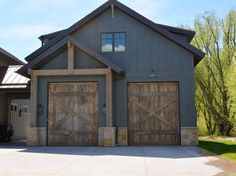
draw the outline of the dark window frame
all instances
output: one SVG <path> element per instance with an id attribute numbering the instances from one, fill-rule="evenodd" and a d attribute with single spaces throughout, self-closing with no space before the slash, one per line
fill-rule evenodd
<path id="1" fill-rule="evenodd" d="M 100 35 L 100 48 L 102 53 L 123 53 L 127 51 L 127 37 L 126 32 L 102 32 Z M 102 38 L 103 40 L 102 35 L 104 34 L 112 34 L 112 51 L 109 51 L 105 52 L 107 51 L 102 51 L 102 48 L 103 44 L 102 46 L 103 41 Z M 125 34 L 124 42 L 125 46 L 125 50 L 123 51 L 115 51 L 115 34 Z"/>

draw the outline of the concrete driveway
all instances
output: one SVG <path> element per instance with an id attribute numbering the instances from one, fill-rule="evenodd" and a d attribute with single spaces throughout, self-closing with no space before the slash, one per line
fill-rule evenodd
<path id="1" fill-rule="evenodd" d="M 206 156 L 196 147 L 121 147 L 111 148 L 89 147 L 43 147 L 21 148 L 14 148 L 0 147 L 0 176 L 11 176 L 15 175 L 20 176 L 36 176 L 34 175 L 43 176 L 51 175 L 60 176 L 70 176 L 74 175 L 79 176 L 183 176 L 188 175 L 195 176 L 233 175 L 236 175 L 230 171 L 225 171 L 224 168 L 217 167 L 217 161 L 219 158 L 212 156 Z"/>

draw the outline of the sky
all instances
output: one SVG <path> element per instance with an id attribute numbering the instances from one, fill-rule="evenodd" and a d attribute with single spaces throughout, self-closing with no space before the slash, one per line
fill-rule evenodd
<path id="1" fill-rule="evenodd" d="M 67 28 L 78 21 L 101 5 L 107 1 L 105 0 L 0 0 L 0 47 L 1 47 L 20 59 L 24 61 L 24 58 L 41 46 L 41 43 L 38 37 L 44 34 Z M 124 4 L 153 21 L 157 23 L 174 26 L 177 26 L 181 24 L 193 27 L 194 21 L 195 18 L 201 16 L 204 12 L 209 11 L 214 12 L 219 18 L 223 18 L 232 9 L 236 9 L 236 0 L 118 0 Z"/>

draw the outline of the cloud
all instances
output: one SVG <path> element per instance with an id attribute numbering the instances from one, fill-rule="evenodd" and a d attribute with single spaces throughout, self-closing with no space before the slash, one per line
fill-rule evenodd
<path id="1" fill-rule="evenodd" d="M 115 51 L 121 52 L 119 51 L 125 51 L 125 46 L 123 45 L 119 45 L 115 47 Z"/>
<path id="2" fill-rule="evenodd" d="M 108 52 L 112 51 L 112 45 L 111 44 L 107 44 L 102 46 L 102 51 L 104 52 Z"/>

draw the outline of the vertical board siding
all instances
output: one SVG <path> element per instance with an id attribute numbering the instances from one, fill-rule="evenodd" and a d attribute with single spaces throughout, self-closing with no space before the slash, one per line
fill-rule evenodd
<path id="1" fill-rule="evenodd" d="M 179 88 L 180 96 L 180 114 L 181 126 L 196 126 L 194 106 L 194 62 L 193 55 L 162 36 L 154 31 L 133 19 L 116 8 L 115 9 L 116 14 L 114 19 L 111 16 L 111 10 L 109 9 L 87 24 L 72 35 L 79 41 L 108 59 L 126 71 L 124 78 L 114 79 L 114 96 L 113 100 L 114 112 L 114 121 L 116 126 L 127 126 L 127 110 L 128 99 L 127 94 L 127 83 L 134 81 L 138 82 L 147 81 L 155 82 L 160 81 L 179 81 L 180 90 Z M 117 53 L 114 52 L 110 53 L 102 53 L 100 43 L 100 34 L 103 32 L 126 32 L 126 51 Z M 153 69 L 157 75 L 156 77 L 148 77 Z"/>
<path id="2" fill-rule="evenodd" d="M 67 58 L 68 53 L 66 48 L 64 51 L 65 52 L 60 53 L 57 57 L 53 58 L 50 62 L 44 65 L 41 69 L 67 69 L 68 65 L 68 58 L 67 60 L 68 56 Z"/>
<path id="3" fill-rule="evenodd" d="M 26 139 L 27 135 L 27 128 L 29 123 L 30 111 L 30 99 L 12 99 L 11 101 L 11 105 L 13 105 L 17 106 L 17 111 L 10 111 L 10 116 L 9 125 L 10 123 L 13 127 L 14 132 L 13 135 L 12 139 L 15 140 L 21 140 Z M 26 111 L 22 110 L 25 108 L 28 110 Z M 21 114 L 20 112 L 21 110 Z"/>
<path id="4" fill-rule="evenodd" d="M 85 45 L 111 61 L 125 71 L 125 76 L 118 78 L 114 78 L 113 101 L 113 115 L 114 125 L 124 127 L 128 125 L 128 82 L 148 82 L 175 81 L 179 82 L 179 90 L 180 96 L 179 100 L 180 112 L 180 118 L 181 126 L 185 126 L 192 127 L 196 126 L 196 122 L 194 108 L 194 62 L 193 55 L 162 36 L 154 31 L 133 19 L 116 8 L 115 9 L 115 18 L 111 18 L 111 10 L 109 9 L 81 28 L 72 34 L 72 36 Z M 126 52 L 108 53 L 101 53 L 100 37 L 102 32 L 126 32 Z M 91 81 L 102 80 L 92 76 L 85 78 L 69 76 L 67 77 L 50 77 L 40 78 L 39 98 L 38 103 L 41 103 L 47 107 L 47 83 L 55 81 Z M 75 55 L 75 68 L 96 68 L 102 66 L 87 55 L 81 53 L 76 48 Z M 102 79 L 103 84 L 99 86 L 99 96 L 104 97 L 99 100 L 99 126 L 105 126 L 105 115 L 101 112 L 102 106 L 105 102 L 105 83 Z M 47 120 L 47 115 L 45 111 L 44 114 L 38 117 L 38 126 L 46 126 Z M 153 69 L 157 75 L 156 77 L 148 77 Z M 52 65 L 54 64 L 49 64 L 51 68 L 57 68 Z M 60 63 L 60 58 L 56 58 L 57 62 Z"/>
<path id="5" fill-rule="evenodd" d="M 106 66 L 101 63 L 97 61 L 93 58 L 89 56 L 85 53 L 79 49 L 75 47 L 75 67 L 76 69 L 80 69 L 97 68 L 106 68 L 104 67 Z"/>

